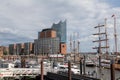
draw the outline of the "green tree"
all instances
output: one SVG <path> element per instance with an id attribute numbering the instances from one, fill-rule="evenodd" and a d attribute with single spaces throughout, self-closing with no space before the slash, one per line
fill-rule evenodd
<path id="1" fill-rule="evenodd" d="M 4 50 L 3 55 L 7 55 L 8 53 L 9 52 L 5 51 Z"/>

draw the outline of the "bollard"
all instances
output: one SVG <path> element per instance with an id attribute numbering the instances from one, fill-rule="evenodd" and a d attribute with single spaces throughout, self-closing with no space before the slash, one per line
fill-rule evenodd
<path id="1" fill-rule="evenodd" d="M 71 80 L 71 63 L 72 62 L 68 61 L 68 80 Z"/>
<path id="2" fill-rule="evenodd" d="M 82 61 L 80 59 L 80 75 L 82 75 Z"/>
<path id="3" fill-rule="evenodd" d="M 99 57 L 99 67 L 101 70 L 101 54 Z"/>
<path id="4" fill-rule="evenodd" d="M 111 72 L 111 80 L 115 80 L 115 66 L 113 60 L 111 60 L 110 68 Z"/>
<path id="5" fill-rule="evenodd" d="M 85 76 L 86 72 L 85 74 L 86 71 L 85 66 L 86 68 L 86 62 L 85 64 L 86 56 L 84 54 L 83 66 L 83 73 Z"/>
<path id="6" fill-rule="evenodd" d="M 43 73 L 44 75 L 43 70 L 43 60 L 41 60 L 41 80 L 44 80 L 44 76 Z"/>
<path id="7" fill-rule="evenodd" d="M 25 64 L 26 66 L 25 61 L 25 57 L 23 56 L 21 56 L 21 67 L 24 68 L 25 68 Z"/>

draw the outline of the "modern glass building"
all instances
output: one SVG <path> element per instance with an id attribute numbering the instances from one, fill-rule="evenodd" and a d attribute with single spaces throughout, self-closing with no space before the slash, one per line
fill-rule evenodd
<path id="1" fill-rule="evenodd" d="M 44 55 L 49 54 L 55 54 L 59 52 L 59 38 L 55 37 L 57 38 L 42 38 L 34 40 L 35 47 L 35 51 L 36 55 L 40 55 L 40 54 Z"/>
<path id="2" fill-rule="evenodd" d="M 36 55 L 42 55 L 40 54 L 44 55 L 51 54 L 56 54 L 61 53 L 62 54 L 66 54 L 66 21 L 61 21 L 57 24 L 53 24 L 51 28 L 44 29 L 40 32 L 38 34 L 38 39 L 35 39 L 34 42 L 34 49 L 35 47 L 34 52 Z"/>
<path id="3" fill-rule="evenodd" d="M 16 55 L 16 44 L 9 44 L 9 55 Z"/>
<path id="4" fill-rule="evenodd" d="M 56 37 L 56 31 L 50 28 L 46 28 L 48 29 L 43 29 L 42 31 L 38 33 L 38 39 L 35 39 L 34 42 L 35 54 L 38 55 L 42 55 L 55 54 L 59 52 L 60 50 L 60 41 L 59 37 Z"/>
<path id="5" fill-rule="evenodd" d="M 57 34 L 57 38 L 58 36 L 60 40 L 60 42 L 66 43 L 66 35 L 67 37 L 66 30 L 66 19 L 63 23 L 61 20 L 58 24 L 53 23 L 55 24 L 52 25 L 52 29 L 56 30 Z"/>
<path id="6" fill-rule="evenodd" d="M 33 48 L 34 44 L 35 43 L 30 42 L 26 42 L 25 44 L 24 42 L 24 55 L 29 55 L 33 53 L 33 50 L 34 46 Z"/>

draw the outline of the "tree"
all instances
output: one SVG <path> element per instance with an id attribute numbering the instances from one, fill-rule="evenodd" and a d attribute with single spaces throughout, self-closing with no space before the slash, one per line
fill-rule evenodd
<path id="1" fill-rule="evenodd" d="M 7 55 L 8 53 L 9 52 L 5 51 L 4 50 L 3 55 Z"/>

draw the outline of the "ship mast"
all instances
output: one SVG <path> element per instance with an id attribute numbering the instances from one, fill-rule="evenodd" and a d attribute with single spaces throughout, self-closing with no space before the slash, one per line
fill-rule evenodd
<path id="1" fill-rule="evenodd" d="M 76 44 L 75 38 L 76 40 L 75 32 L 74 34 L 74 38 L 73 43 L 73 47 L 74 59 L 74 64 L 76 60 L 76 47 L 75 42 Z"/>
<path id="2" fill-rule="evenodd" d="M 70 35 L 70 57 L 72 53 L 72 35 Z"/>
<path id="3" fill-rule="evenodd" d="M 101 59 L 102 53 L 101 49 L 107 48 L 106 49 L 106 54 L 108 51 L 107 47 L 108 49 L 109 47 L 107 44 L 108 38 L 107 40 L 107 30 L 105 26 L 106 26 L 106 19 L 105 21 L 105 25 L 103 25 L 97 24 L 99 25 L 93 28 L 98 29 L 98 33 L 92 34 L 94 35 L 98 35 L 98 37 L 99 39 L 92 42 L 98 42 L 99 43 L 98 47 L 93 47 L 93 49 L 97 49 L 99 56 L 99 67 L 101 67 Z M 103 42 L 106 41 L 106 46 L 102 46 L 102 43 L 100 42 Z M 101 28 L 105 28 L 105 32 L 101 32 Z M 101 39 L 103 38 L 100 36 L 105 35 L 106 37 L 105 39 Z"/>
<path id="4" fill-rule="evenodd" d="M 114 18 L 114 32 L 115 44 L 115 51 L 116 57 L 118 53 L 117 48 L 117 37 L 116 24 L 116 17 L 113 13 L 112 17 Z"/>
<path id="5" fill-rule="evenodd" d="M 108 43 L 107 32 L 107 30 L 105 26 L 106 25 L 102 25 L 98 24 L 99 25 L 93 28 L 98 28 L 98 33 L 92 34 L 94 35 L 98 35 L 99 39 L 100 40 L 96 40 L 92 42 L 98 42 L 99 44 L 99 46 L 97 47 L 92 48 L 94 49 L 98 49 L 98 51 L 101 55 L 102 53 L 101 52 L 101 48 L 106 48 L 106 54 L 108 51 L 107 47 L 108 49 L 109 47 L 107 43 Z M 101 42 L 104 42 L 102 41 L 106 41 L 106 46 L 101 46 Z M 105 32 L 101 32 L 101 28 L 104 27 L 105 27 Z M 102 40 L 101 35 L 105 35 L 106 37 L 104 40 L 103 38 Z"/>
<path id="6" fill-rule="evenodd" d="M 78 32 L 78 36 L 77 45 L 77 55 L 79 58 L 80 60 L 80 42 L 79 38 L 79 34 Z"/>
<path id="7" fill-rule="evenodd" d="M 106 58 L 108 58 L 108 50 L 109 46 L 108 45 L 108 40 L 107 29 L 107 25 L 106 21 L 107 23 L 107 18 L 105 18 L 105 32 L 106 44 Z M 107 47 L 108 47 L 108 48 L 107 48 Z"/>

